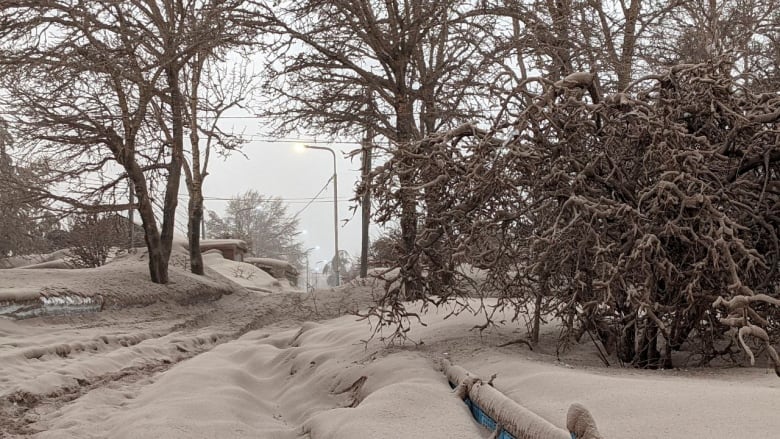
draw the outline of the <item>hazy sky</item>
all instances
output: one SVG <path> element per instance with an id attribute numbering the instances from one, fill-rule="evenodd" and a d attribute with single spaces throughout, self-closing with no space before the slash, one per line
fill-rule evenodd
<path id="1" fill-rule="evenodd" d="M 214 155 L 209 165 L 209 174 L 204 183 L 205 208 L 223 216 L 227 201 L 212 198 L 228 198 L 251 189 L 265 195 L 279 197 L 286 201 L 290 215 L 297 213 L 321 190 L 333 173 L 332 155 L 328 151 L 296 148 L 296 144 L 312 143 L 313 136 L 303 137 L 301 141 L 288 140 L 269 142 L 253 119 L 232 120 L 237 131 L 244 131 L 244 135 L 252 140 L 241 149 L 244 154 L 235 153 L 226 159 Z M 343 158 L 344 154 L 358 147 L 358 143 L 322 143 L 321 139 L 316 145 L 329 147 L 336 151 L 339 201 L 339 248 L 355 256 L 360 255 L 360 212 L 351 212 L 354 189 L 360 175 L 360 161 L 358 156 L 353 161 Z M 333 186 L 331 182 L 314 202 L 299 214 L 301 229 L 305 231 L 300 237 L 306 248 L 321 247 L 310 252 L 310 264 L 313 269 L 318 261 L 330 259 L 334 253 L 333 204 Z M 176 216 L 181 219 L 186 218 L 186 203 L 182 202 Z M 379 233 L 377 227 L 372 227 L 370 235 L 375 236 Z M 179 193 L 186 193 L 184 186 Z"/>

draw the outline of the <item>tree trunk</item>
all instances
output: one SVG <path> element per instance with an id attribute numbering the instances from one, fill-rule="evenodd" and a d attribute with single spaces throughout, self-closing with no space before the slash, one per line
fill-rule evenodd
<path id="1" fill-rule="evenodd" d="M 415 247 L 417 230 L 416 219 L 416 203 L 409 193 L 409 189 L 406 189 L 407 196 L 402 199 L 401 226 L 401 230 L 403 250 L 405 261 L 401 268 L 401 274 L 406 300 L 422 299 L 420 272 Z"/>
<path id="2" fill-rule="evenodd" d="M 616 67 L 617 81 L 617 91 L 622 92 L 630 85 L 636 41 L 637 39 L 636 31 L 636 27 L 640 10 L 640 0 L 631 0 L 629 8 L 625 10 L 625 28 L 619 63 Z"/>
<path id="3" fill-rule="evenodd" d="M 174 232 L 175 214 L 178 203 L 178 194 L 182 169 L 183 155 L 183 101 L 179 83 L 178 70 L 173 66 L 168 66 L 166 70 L 167 82 L 170 89 L 171 124 L 172 132 L 171 158 L 168 167 L 168 178 L 164 200 L 162 229 L 160 235 L 160 244 L 166 267 L 171 253 Z"/>
<path id="4" fill-rule="evenodd" d="M 573 72 L 573 66 L 572 62 L 570 28 L 572 22 L 571 15 L 571 0 L 556 1 L 552 0 L 546 0 L 548 10 L 552 19 L 552 41 L 547 42 L 550 44 L 553 67 L 551 71 L 553 81 L 562 78 Z"/>
<path id="5" fill-rule="evenodd" d="M 679 344 L 675 345 L 675 339 L 679 331 L 682 322 L 681 321 L 680 312 L 676 313 L 672 323 L 671 328 L 668 332 L 669 337 L 664 337 L 665 341 L 663 360 L 663 369 L 669 369 L 673 368 L 672 353 L 675 350 L 679 349 Z"/>
<path id="6" fill-rule="evenodd" d="M 135 181 L 135 188 L 138 199 L 138 209 L 142 222 L 149 259 L 149 271 L 152 282 L 160 284 L 167 284 L 169 280 L 168 271 L 168 259 L 164 254 L 154 212 L 152 203 L 149 197 L 145 182 L 142 174 L 140 177 L 131 175 Z"/>
<path id="7" fill-rule="evenodd" d="M 665 369 L 673 369 L 672 350 L 672 346 L 669 340 L 666 340 L 662 367 Z"/>
<path id="8" fill-rule="evenodd" d="M 153 283 L 166 284 L 169 282 L 169 259 L 164 254 L 159 237 L 159 235 L 152 239 L 147 230 L 146 237 L 147 246 L 149 253 L 149 264 L 150 276 Z"/>
<path id="9" fill-rule="evenodd" d="M 540 333 L 541 315 L 542 302 L 543 298 L 543 293 L 540 292 L 536 294 L 532 326 L 531 340 L 530 341 L 533 345 L 537 345 L 539 342 Z"/>
<path id="10" fill-rule="evenodd" d="M 190 269 L 193 274 L 204 275 L 204 265 L 200 247 L 201 229 L 204 214 L 203 203 L 203 182 L 206 175 L 205 165 L 201 168 L 201 162 L 198 111 L 199 97 L 198 89 L 200 84 L 205 57 L 202 53 L 198 53 L 193 61 L 191 70 L 188 121 L 191 150 L 191 164 L 182 163 L 185 174 L 185 180 L 190 197 L 188 205 L 188 242 L 190 261 Z"/>
<path id="11" fill-rule="evenodd" d="M 624 324 L 622 328 L 621 333 L 618 339 L 616 348 L 618 357 L 622 363 L 632 363 L 636 352 L 635 346 L 637 321 L 638 317 L 635 312 L 631 315 L 631 319 L 628 324 Z"/>
<path id="12" fill-rule="evenodd" d="M 643 369 L 657 369 L 659 365 L 660 355 L 657 347 L 658 335 L 658 328 L 654 321 L 646 318 L 644 331 L 637 360 L 635 362 L 636 366 Z"/>
<path id="13" fill-rule="evenodd" d="M 406 300 L 422 299 L 421 276 L 415 246 L 417 235 L 417 210 L 416 195 L 411 188 L 413 182 L 409 175 L 415 164 L 407 157 L 403 167 L 404 171 L 399 175 L 401 200 L 401 238 L 405 260 L 401 267 L 401 277 L 403 290 Z M 396 106 L 397 122 L 396 129 L 398 148 L 410 148 L 410 143 L 413 138 L 413 115 L 411 103 L 407 97 L 402 95 L 397 99 Z"/>
<path id="14" fill-rule="evenodd" d="M 204 275 L 204 265 L 202 255 L 200 248 L 200 226 L 203 219 L 203 203 L 201 191 L 199 189 L 191 192 L 188 209 L 189 214 L 188 233 L 188 239 L 190 259 L 190 266 L 192 274 Z"/>
<path id="15" fill-rule="evenodd" d="M 429 247 L 426 251 L 428 258 L 428 277 L 427 281 L 429 294 L 440 296 L 445 295 L 455 280 L 449 267 L 452 262 L 452 250 L 442 242 L 447 239 L 447 231 L 440 219 L 442 212 L 448 208 L 443 202 L 447 197 L 440 188 L 431 187 L 423 190 L 423 195 L 426 207 L 424 214 L 424 233 L 434 239 L 426 240 Z M 424 109 L 421 119 L 421 125 L 424 131 L 421 135 L 425 136 L 432 135 L 435 131 L 437 118 L 436 113 L 436 103 L 433 89 L 428 85 L 422 89 L 423 101 L 422 105 Z M 424 175 L 423 180 L 428 181 L 435 179 L 437 175 Z M 429 151 L 420 151 L 424 154 Z"/>

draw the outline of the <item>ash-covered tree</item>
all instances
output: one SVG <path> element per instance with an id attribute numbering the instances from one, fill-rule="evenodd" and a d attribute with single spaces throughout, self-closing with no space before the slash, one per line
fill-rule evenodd
<path id="1" fill-rule="evenodd" d="M 676 13 L 667 17 L 663 26 L 657 27 L 651 43 L 641 49 L 646 64 L 655 65 L 706 62 L 719 53 L 728 52 L 733 60 L 733 68 L 745 83 L 757 91 L 764 91 L 780 86 L 780 14 L 780 0 L 694 0 L 681 2 Z"/>
<path id="2" fill-rule="evenodd" d="M 477 96 L 483 96 L 492 75 L 485 57 L 493 48 L 494 20 L 489 16 L 465 14 L 475 6 L 469 1 L 435 0 L 343 0 L 331 1 L 308 0 L 282 3 L 271 12 L 269 32 L 279 36 L 269 60 L 267 89 L 272 95 L 265 112 L 276 121 L 274 132 L 285 133 L 300 129 L 312 129 L 332 135 L 356 135 L 362 138 L 365 130 L 389 140 L 393 145 L 382 152 L 392 156 L 399 150 L 408 149 L 413 142 L 437 130 L 477 117 L 481 112 Z M 417 163 L 406 156 L 406 161 L 400 164 L 406 170 L 398 173 L 402 196 L 397 207 L 399 219 L 404 257 L 397 261 L 402 271 L 416 275 L 405 276 L 401 294 L 411 298 L 420 296 L 421 278 L 416 260 L 404 256 L 412 253 L 421 212 L 415 202 L 414 190 L 409 183 Z M 430 200 L 436 199 L 437 193 L 426 191 Z M 437 225 L 429 224 L 428 228 L 437 229 Z"/>
<path id="3" fill-rule="evenodd" d="M 128 177 L 133 182 L 148 248 L 150 275 L 153 282 L 166 283 L 168 279 L 168 262 L 181 165 L 181 145 L 166 144 L 159 136 L 159 130 L 149 123 L 149 105 L 175 61 L 162 55 L 176 51 L 174 46 L 161 47 L 159 51 L 148 51 L 149 39 L 144 42 L 128 38 L 135 33 L 148 36 L 144 24 L 150 21 L 161 41 L 170 44 L 176 41 L 173 18 L 157 8 L 146 10 L 133 9 L 130 3 L 96 2 L 88 7 L 80 7 L 69 2 L 49 2 L 45 8 L 38 2 L 18 2 L 2 9 L 3 16 L 14 24 L 4 28 L 2 65 L 3 105 L 17 115 L 13 122 L 22 137 L 36 150 L 29 150 L 46 163 L 48 182 L 66 187 L 62 192 L 47 191 L 40 194 L 79 209 L 92 211 L 126 209 L 127 205 L 117 206 L 112 196 Z M 166 187 L 161 230 L 155 216 L 154 195 L 157 184 Z"/>
<path id="4" fill-rule="evenodd" d="M 511 82 L 502 85 L 503 89 L 495 92 L 502 94 L 513 91 L 515 86 L 525 87 L 522 81 L 528 78 L 528 71 L 540 72 L 545 78 L 556 81 L 576 71 L 598 71 L 602 87 L 609 92 L 620 91 L 630 84 L 637 74 L 657 66 L 655 62 L 648 63 L 648 52 L 659 45 L 665 45 L 664 33 L 673 29 L 666 24 L 670 19 L 684 16 L 683 6 L 688 3 L 680 0 L 637 0 L 617 1 L 613 0 L 561 1 L 533 0 L 485 0 L 476 12 L 497 17 L 506 30 L 500 37 L 502 51 L 495 53 L 493 60 L 503 66 L 504 78 L 512 78 Z"/>
<path id="5" fill-rule="evenodd" d="M 714 62 L 678 65 L 638 81 L 626 92 L 600 98 L 591 93 L 595 80 L 593 73 L 576 73 L 556 82 L 538 79 L 540 93 L 528 95 L 530 104 L 512 124 L 512 135 L 502 138 L 469 125 L 431 137 L 413 155 L 429 150 L 428 162 L 442 178 L 418 180 L 413 184 L 447 186 L 447 208 L 434 213 L 459 231 L 457 241 L 448 244 L 465 261 L 488 269 L 488 282 L 498 295 L 498 309 L 507 306 L 523 309 L 534 298 L 540 313 L 559 318 L 564 326 L 563 343 L 587 333 L 622 361 L 639 367 L 671 367 L 672 353 L 685 347 L 701 365 L 721 355 L 733 355 L 737 346 L 747 349 L 746 336 L 752 335 L 764 344 L 777 371 L 780 365 L 770 343 L 778 336 L 772 322 L 777 314 L 778 256 L 780 150 L 777 135 L 780 118 L 780 100 L 773 94 L 754 93 L 744 86 L 726 58 Z M 383 190 L 381 182 L 393 176 L 393 159 L 377 172 L 376 198 L 384 207 L 397 203 L 395 192 Z M 395 313 L 394 323 L 404 323 L 405 309 L 392 297 L 372 314 L 380 319 Z M 469 292 L 462 288 L 432 302 L 463 297 Z M 729 328 L 738 327 L 740 344 L 729 343 Z M 714 307 L 723 305 L 731 315 L 722 319 Z M 428 243 L 416 242 L 421 252 Z"/>
<path id="6" fill-rule="evenodd" d="M 254 190 L 250 190 L 242 194 L 236 196 L 228 202 L 225 215 L 221 217 L 213 211 L 209 211 L 209 218 L 207 222 L 207 232 L 210 238 L 215 239 L 231 238 L 245 240 L 250 250 L 255 256 L 285 260 L 298 267 L 302 267 L 305 259 L 302 242 L 297 239 L 300 234 L 298 218 L 289 215 L 287 206 L 280 198 L 268 197 Z"/>
<path id="7" fill-rule="evenodd" d="M 528 135 L 516 142 L 539 155 L 534 179 L 528 183 L 529 193 L 540 215 L 531 249 L 533 268 L 540 278 L 552 279 L 551 292 L 568 305 L 556 311 L 571 330 L 594 330 L 608 348 L 613 342 L 620 360 L 642 367 L 672 366 L 672 353 L 688 341 L 696 350 L 701 364 L 725 352 L 716 340 L 722 340 L 724 329 L 711 305 L 719 297 L 775 293 L 778 223 L 771 212 L 777 208 L 777 198 L 773 196 L 780 156 L 775 137 L 780 102 L 745 90 L 732 75 L 732 63 L 724 61 L 678 66 L 647 79 L 646 88 L 639 88 L 630 95 L 619 94 L 592 108 L 580 97 L 579 86 L 562 92 L 551 88 L 517 128 Z"/>
<path id="8" fill-rule="evenodd" d="M 240 148 L 245 142 L 244 136 L 224 130 L 220 126 L 222 116 L 231 109 L 243 107 L 253 92 L 254 88 L 253 80 L 247 69 L 246 60 L 231 64 L 208 59 L 208 53 L 198 53 L 188 64 L 184 76 L 189 79 L 183 94 L 187 102 L 184 112 L 189 143 L 188 153 L 183 163 L 184 174 L 189 196 L 188 207 L 188 233 L 191 267 L 191 271 L 196 274 L 204 274 L 204 269 L 200 249 L 200 226 L 204 220 L 203 199 L 203 190 L 205 179 L 208 175 L 209 160 L 214 153 L 225 155 Z M 244 40 L 240 44 L 246 44 Z"/>
<path id="9" fill-rule="evenodd" d="M 183 49 L 189 52 L 177 67 L 179 77 L 174 81 L 179 90 L 170 96 L 180 100 L 178 106 L 155 105 L 154 113 L 167 141 L 172 144 L 180 142 L 184 153 L 182 164 L 188 195 L 188 235 L 191 271 L 196 274 L 205 274 L 199 244 L 203 214 L 203 189 L 211 155 L 215 153 L 225 156 L 238 149 L 246 142 L 242 135 L 221 128 L 223 115 L 231 110 L 246 107 L 257 87 L 257 79 L 249 69 L 251 49 L 263 27 L 263 20 L 254 1 L 246 0 L 190 0 L 181 8 L 176 8 L 171 0 L 167 6 L 179 14 L 178 19 L 190 35 L 191 42 Z"/>
<path id="10" fill-rule="evenodd" d="M 72 256 L 69 260 L 78 268 L 92 268 L 105 265 L 110 254 L 127 245 L 128 241 L 129 222 L 124 218 L 115 214 L 87 214 L 85 215 L 78 215 L 71 218 L 67 242 Z"/>
<path id="11" fill-rule="evenodd" d="M 167 283 L 175 214 L 184 153 L 184 119 L 186 99 L 183 93 L 185 66 L 196 56 L 207 57 L 232 44 L 231 36 L 242 29 L 226 18 L 224 11 L 238 9 L 241 22 L 247 18 L 241 6 L 247 2 L 199 1 L 156 1 L 134 0 L 123 2 L 97 0 L 90 2 L 51 1 L 44 3 L 20 0 L 0 7 L 0 48 L 0 84 L 2 88 L 2 108 L 14 116 L 10 122 L 29 148 L 24 155 L 44 161 L 47 187 L 55 187 L 59 190 L 40 191 L 39 195 L 69 206 L 71 211 L 101 212 L 137 207 L 142 221 L 149 255 L 150 278 L 157 283 Z M 117 202 L 127 180 L 131 181 L 137 200 L 136 207 Z M 160 222 L 155 214 L 156 209 L 162 212 Z"/>
<path id="12" fill-rule="evenodd" d="M 59 222 L 57 217 L 46 212 L 46 203 L 35 196 L 33 188 L 40 185 L 33 168 L 16 166 L 11 156 L 13 148 L 12 138 L 6 122 L 0 117 L 0 257 L 13 256 L 45 252 L 52 250 L 47 235 L 59 229 Z"/>
<path id="13" fill-rule="evenodd" d="M 372 240 L 369 251 L 369 262 L 372 267 L 391 267 L 395 265 L 397 260 L 401 259 L 401 250 L 400 235 L 397 230 L 393 230 Z"/>

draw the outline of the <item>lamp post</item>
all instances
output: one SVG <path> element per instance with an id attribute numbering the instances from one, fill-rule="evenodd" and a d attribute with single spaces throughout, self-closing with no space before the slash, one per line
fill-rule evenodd
<path id="1" fill-rule="evenodd" d="M 334 270 L 336 278 L 336 286 L 340 286 L 340 264 L 339 257 L 338 234 L 338 200 L 337 179 L 336 156 L 335 152 L 333 149 L 326 147 L 311 145 L 303 145 L 304 148 L 328 151 L 333 155 L 333 171 L 334 195 L 333 199 L 334 205 L 334 243 L 335 249 Z"/>

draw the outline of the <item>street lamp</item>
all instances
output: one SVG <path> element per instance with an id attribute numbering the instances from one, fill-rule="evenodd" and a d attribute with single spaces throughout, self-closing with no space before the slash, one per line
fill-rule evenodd
<path id="1" fill-rule="evenodd" d="M 334 270 L 336 278 L 336 286 L 340 286 L 340 268 L 338 238 L 338 200 L 337 179 L 336 156 L 335 151 L 332 149 L 327 147 L 311 145 L 303 145 L 304 148 L 328 151 L 333 155 L 333 171 L 334 195 L 333 199 L 334 205 L 334 243 L 335 249 Z"/>

